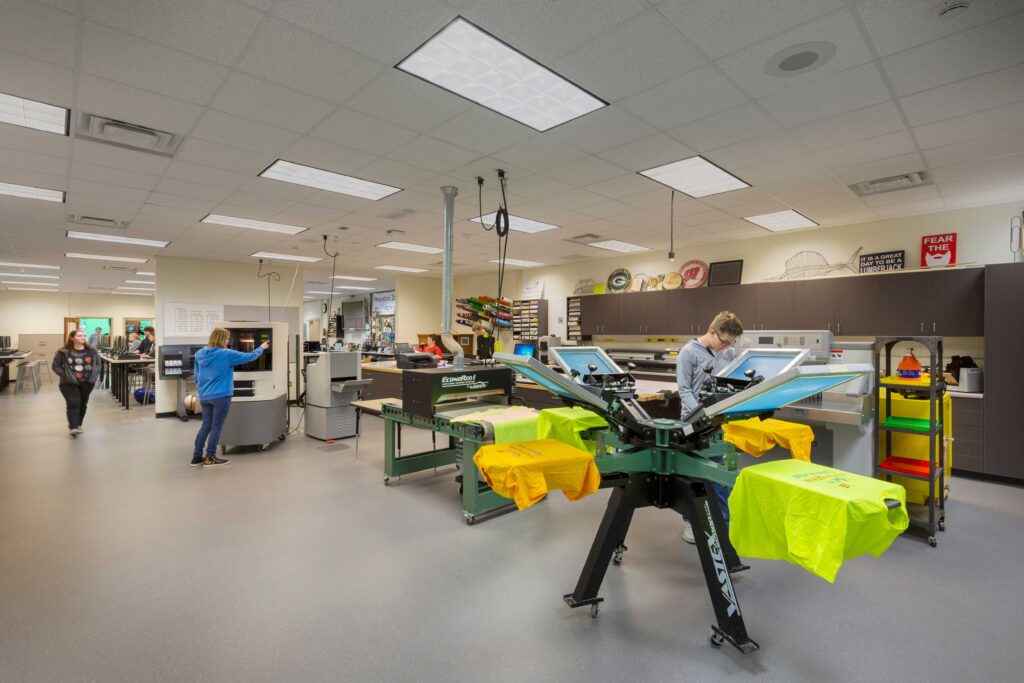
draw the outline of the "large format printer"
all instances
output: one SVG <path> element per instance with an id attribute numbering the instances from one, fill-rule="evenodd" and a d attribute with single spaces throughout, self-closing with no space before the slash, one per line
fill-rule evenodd
<path id="1" fill-rule="evenodd" d="M 322 352 L 305 366 L 306 385 L 305 400 L 305 432 L 308 436 L 322 440 L 330 440 L 355 436 L 358 432 L 358 412 L 351 402 L 358 399 L 363 388 L 373 380 L 361 379 L 361 358 L 358 352 Z"/>
<path id="2" fill-rule="evenodd" d="M 238 351 L 251 352 L 265 342 L 270 342 L 270 348 L 255 360 L 235 367 L 232 405 L 224 425 L 221 437 L 222 451 L 230 446 L 258 445 L 262 451 L 275 441 L 286 438 L 288 418 L 287 394 L 288 390 L 288 324 L 269 322 L 218 322 L 215 326 L 227 329 L 229 336 L 227 347 Z"/>

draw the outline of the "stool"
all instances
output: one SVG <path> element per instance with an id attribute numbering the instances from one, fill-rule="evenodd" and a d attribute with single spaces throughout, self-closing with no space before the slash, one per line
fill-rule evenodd
<path id="1" fill-rule="evenodd" d="M 42 385 L 41 377 L 45 375 L 47 379 L 47 384 L 53 384 L 52 373 L 47 362 L 44 360 L 33 361 L 37 367 L 37 371 L 36 373 L 39 379 L 39 384 Z"/>
<path id="2" fill-rule="evenodd" d="M 38 378 L 38 370 L 33 362 L 23 362 L 17 366 L 17 375 L 14 393 L 18 393 L 25 385 L 31 385 L 36 393 L 40 391 L 40 386 Z"/>
<path id="3" fill-rule="evenodd" d="M 154 367 L 146 366 L 141 370 L 140 375 L 142 377 L 144 390 L 143 397 L 143 405 L 150 403 L 155 403 L 155 389 L 156 373 Z"/>

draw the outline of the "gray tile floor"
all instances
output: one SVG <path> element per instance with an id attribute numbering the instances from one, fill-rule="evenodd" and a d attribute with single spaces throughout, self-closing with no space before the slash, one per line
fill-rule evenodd
<path id="1" fill-rule="evenodd" d="M 527 512 L 507 514 L 472 527 L 464 525 L 452 475 L 412 477 L 386 489 L 382 483 L 382 429 L 378 419 L 365 420 L 363 438 L 331 447 L 298 434 L 265 453 L 237 453 L 228 467 L 209 470 L 186 467 L 197 424 L 154 418 L 149 410 L 122 411 L 104 392 L 93 395 L 84 435 L 73 441 L 64 430 L 62 401 L 53 386 L 38 394 L 0 395 L 0 681 L 749 681 L 1021 681 L 1024 668 L 1024 543 L 1024 489 L 957 479 L 949 506 L 949 530 L 933 550 L 917 538 L 901 537 L 881 559 L 860 558 L 844 565 L 834 586 L 785 563 L 759 561 L 735 582 L 749 631 L 763 649 L 751 656 L 706 645 L 712 616 L 695 550 L 679 541 L 679 520 L 667 511 L 641 510 L 634 522 L 625 562 L 610 569 L 602 594 L 607 600 L 599 618 L 566 607 L 559 597 L 572 589 L 600 518 L 607 492 L 571 504 L 557 495 Z M 406 449 L 429 445 L 428 434 L 406 431 Z"/>

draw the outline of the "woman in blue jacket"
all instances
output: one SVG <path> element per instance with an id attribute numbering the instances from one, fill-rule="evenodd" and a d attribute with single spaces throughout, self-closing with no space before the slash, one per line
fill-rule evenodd
<path id="1" fill-rule="evenodd" d="M 225 328 L 215 328 L 210 335 L 207 347 L 199 350 L 194 357 L 195 378 L 202 411 L 202 424 L 196 437 L 191 466 L 212 466 L 228 464 L 228 460 L 216 457 L 216 452 L 223 426 L 229 411 L 233 392 L 233 367 L 253 361 L 269 347 L 268 341 L 249 353 L 226 349 L 229 333 Z M 203 454 L 204 443 L 206 450 L 205 458 Z"/>

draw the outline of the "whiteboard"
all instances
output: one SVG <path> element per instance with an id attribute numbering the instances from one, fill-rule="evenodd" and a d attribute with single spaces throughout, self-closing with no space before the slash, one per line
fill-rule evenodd
<path id="1" fill-rule="evenodd" d="M 205 342 L 214 328 L 216 323 L 224 319 L 224 304 L 209 304 L 164 302 L 164 315 L 160 323 L 162 327 L 161 333 L 165 343 L 171 339 L 179 339 L 197 342 Z"/>

